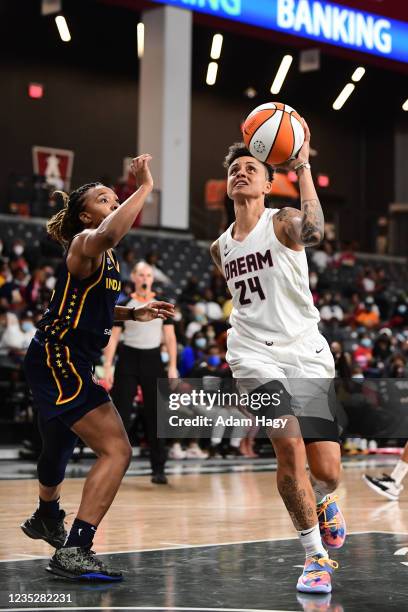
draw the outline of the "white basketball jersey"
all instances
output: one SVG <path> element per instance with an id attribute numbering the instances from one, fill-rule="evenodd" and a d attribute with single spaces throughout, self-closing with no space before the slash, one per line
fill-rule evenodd
<path id="1" fill-rule="evenodd" d="M 218 239 L 223 272 L 232 297 L 233 307 L 229 322 L 238 333 L 264 341 L 290 341 L 316 325 L 320 318 L 318 310 L 314 307 L 312 295 L 309 288 L 308 267 L 305 251 L 295 251 L 283 245 L 276 237 L 273 224 L 273 217 L 280 209 L 266 209 L 254 228 L 242 242 L 232 239 L 232 224 Z"/>

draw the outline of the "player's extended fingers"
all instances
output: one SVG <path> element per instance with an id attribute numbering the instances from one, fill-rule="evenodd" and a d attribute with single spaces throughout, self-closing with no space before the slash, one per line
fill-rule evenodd
<path id="1" fill-rule="evenodd" d="M 167 316 L 173 316 L 174 312 L 174 305 L 170 303 L 163 301 L 155 301 L 150 304 L 150 306 L 154 308 L 159 310 L 160 314 L 161 313 L 167 314 Z"/>

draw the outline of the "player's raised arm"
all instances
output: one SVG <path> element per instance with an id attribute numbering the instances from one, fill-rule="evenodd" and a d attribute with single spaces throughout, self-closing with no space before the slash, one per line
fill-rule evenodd
<path id="1" fill-rule="evenodd" d="M 98 227 L 84 232 L 74 240 L 78 243 L 75 250 L 80 249 L 82 255 L 93 259 L 108 249 L 116 246 L 132 227 L 134 222 L 141 210 L 147 197 L 151 192 L 153 188 L 153 179 L 149 168 L 149 164 L 151 157 L 148 153 L 133 159 L 131 169 L 136 178 L 136 182 L 139 186 L 136 192 L 129 197 L 120 207 L 116 199 L 115 211 L 110 214 L 102 221 Z M 84 223 L 87 214 L 84 210 L 82 219 Z M 103 193 L 98 197 L 103 199 Z"/>
<path id="2" fill-rule="evenodd" d="M 222 274 L 223 274 L 222 266 L 221 264 L 221 260 L 220 249 L 218 239 L 211 244 L 210 249 L 210 253 L 213 260 L 215 264 Z"/>
<path id="3" fill-rule="evenodd" d="M 283 226 L 290 240 L 298 245 L 307 246 L 305 247 L 318 245 L 322 241 L 324 234 L 324 217 L 322 208 L 317 194 L 314 185 L 309 162 L 310 132 L 306 122 L 303 120 L 305 132 L 305 140 L 296 160 L 292 160 L 289 164 L 285 164 L 285 167 L 296 171 L 298 175 L 299 185 L 301 200 L 301 210 L 288 207 L 282 209 L 277 215 L 277 219 Z"/>

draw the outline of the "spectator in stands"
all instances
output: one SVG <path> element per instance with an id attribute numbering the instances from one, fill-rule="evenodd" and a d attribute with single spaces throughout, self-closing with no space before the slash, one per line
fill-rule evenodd
<path id="1" fill-rule="evenodd" d="M 36 328 L 34 322 L 34 316 L 32 311 L 26 310 L 21 317 L 21 329 L 24 335 L 23 348 L 27 349 L 30 343 L 36 332 Z"/>
<path id="2" fill-rule="evenodd" d="M 385 372 L 385 376 L 391 378 L 408 378 L 408 373 L 407 360 L 405 356 L 401 353 L 394 353 L 390 358 L 386 365 Z"/>
<path id="3" fill-rule="evenodd" d="M 25 304 L 23 296 L 25 285 L 24 287 L 27 277 L 22 268 L 17 268 L 13 273 L 12 277 L 0 286 L 0 303 L 4 306 L 8 307 L 10 311 L 17 312 L 22 310 Z"/>
<path id="4" fill-rule="evenodd" d="M 25 338 L 20 326 L 19 321 L 16 315 L 10 312 L 8 312 L 6 308 L 0 306 L 0 355 L 7 356 L 13 353 L 18 353 L 24 350 L 24 342 Z"/>
<path id="5" fill-rule="evenodd" d="M 363 371 L 367 369 L 373 354 L 372 347 L 372 341 L 368 334 L 363 334 L 360 339 L 358 344 L 353 353 L 353 360 Z"/>
<path id="6" fill-rule="evenodd" d="M 376 277 L 373 269 L 369 267 L 366 267 L 363 274 L 360 282 L 362 290 L 366 294 L 371 294 L 374 292 L 376 284 Z"/>
<path id="7" fill-rule="evenodd" d="M 342 267 L 353 268 L 356 263 L 356 257 L 354 251 L 354 244 L 351 242 L 344 242 L 342 250 L 338 253 L 336 253 L 333 259 L 334 264 L 338 267 Z"/>
<path id="8" fill-rule="evenodd" d="M 373 357 L 379 362 L 383 363 L 391 356 L 393 349 L 391 342 L 392 336 L 392 332 L 390 328 L 383 328 L 379 330 L 379 334 L 374 343 L 373 350 Z"/>
<path id="9" fill-rule="evenodd" d="M 401 299 L 395 304 L 394 312 L 391 318 L 390 322 L 390 326 L 394 328 L 399 328 L 404 327 L 408 325 L 408 305 L 405 299 Z"/>
<path id="10" fill-rule="evenodd" d="M 378 308 L 374 302 L 373 297 L 369 296 L 364 300 L 364 306 L 356 316 L 354 321 L 360 326 L 370 329 L 377 327 L 380 321 L 379 312 Z"/>
<path id="11" fill-rule="evenodd" d="M 223 319 L 223 312 L 221 307 L 219 303 L 214 300 L 214 296 L 211 288 L 207 287 L 203 293 L 203 299 L 195 305 L 196 307 L 201 306 L 205 316 L 208 321 L 219 321 Z"/>
<path id="12" fill-rule="evenodd" d="M 193 320 L 187 325 L 186 332 L 186 338 L 191 339 L 195 333 L 201 330 L 203 326 L 207 324 L 206 309 L 204 303 L 197 303 L 192 307 L 193 315 Z"/>
<path id="13" fill-rule="evenodd" d="M 345 378 L 351 378 L 352 358 L 350 354 L 344 350 L 341 342 L 335 341 L 331 343 L 330 347 L 335 363 L 335 367 L 336 377 Z"/>
<path id="14" fill-rule="evenodd" d="M 311 260 L 318 270 L 319 274 L 320 273 L 324 272 L 331 263 L 333 256 L 333 250 L 331 244 L 325 239 L 319 246 L 318 248 L 314 250 L 312 255 Z"/>
<path id="15" fill-rule="evenodd" d="M 329 293 L 324 296 L 323 300 L 323 304 L 320 308 L 320 312 L 321 320 L 325 323 L 333 324 L 334 323 L 343 321 L 344 315 L 343 310 L 338 300 L 333 295 Z"/>
<path id="16" fill-rule="evenodd" d="M 196 364 L 204 359 L 205 351 L 207 347 L 207 340 L 200 326 L 200 330 L 196 331 L 191 339 L 191 344 L 184 347 L 180 355 L 179 372 L 181 377 L 189 376 Z"/>
<path id="17" fill-rule="evenodd" d="M 44 293 L 46 289 L 47 271 L 45 266 L 34 269 L 32 276 L 26 288 L 25 294 L 25 298 L 27 305 L 30 310 L 33 310 L 38 303 L 43 303 L 45 299 Z"/>

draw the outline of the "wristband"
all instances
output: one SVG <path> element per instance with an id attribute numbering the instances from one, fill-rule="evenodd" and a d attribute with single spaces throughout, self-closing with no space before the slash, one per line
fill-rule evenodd
<path id="1" fill-rule="evenodd" d="M 311 167 L 310 163 L 305 161 L 300 163 L 296 166 L 294 168 L 295 172 L 299 172 L 298 171 L 303 168 L 310 169 L 311 169 Z"/>
<path id="2" fill-rule="evenodd" d="M 138 309 L 134 307 L 132 309 L 132 320 L 135 321 L 136 321 L 135 315 L 135 311 Z"/>

